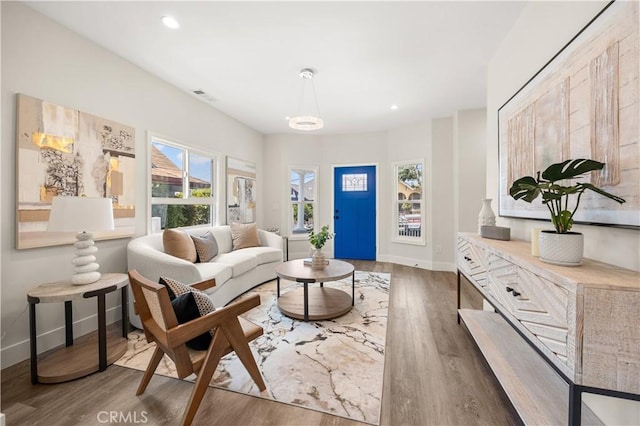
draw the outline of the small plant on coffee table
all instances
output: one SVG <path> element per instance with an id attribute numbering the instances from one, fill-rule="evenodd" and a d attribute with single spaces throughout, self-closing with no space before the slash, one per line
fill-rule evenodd
<path id="1" fill-rule="evenodd" d="M 313 228 L 309 233 L 309 240 L 312 246 L 317 249 L 321 249 L 329 239 L 333 238 L 335 234 L 329 231 L 329 227 L 327 225 L 323 225 L 318 233 L 314 233 Z"/>

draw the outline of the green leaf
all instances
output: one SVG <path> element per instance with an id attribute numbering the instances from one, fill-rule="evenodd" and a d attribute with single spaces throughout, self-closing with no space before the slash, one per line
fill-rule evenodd
<path id="1" fill-rule="evenodd" d="M 552 222 L 555 228 L 558 233 L 564 233 L 568 232 L 571 228 L 573 224 L 572 213 L 566 210 L 562 210 L 557 216 L 552 216 Z"/>
<path id="2" fill-rule="evenodd" d="M 538 182 L 532 176 L 527 176 L 514 181 L 509 191 L 509 192 L 512 197 L 517 200 L 522 199 L 525 201 L 530 203 L 537 198 L 540 193 L 540 189 L 538 187 Z"/>
<path id="3" fill-rule="evenodd" d="M 605 164 L 600 162 L 588 159 L 575 159 L 573 160 L 567 160 L 561 163 L 551 164 L 542 174 L 543 178 L 552 182 L 565 179 L 571 179 L 591 171 L 597 170 L 601 170 Z"/>
<path id="4" fill-rule="evenodd" d="M 622 198 L 617 196 L 609 193 L 589 183 L 577 183 L 576 186 L 580 188 L 583 191 L 587 189 L 588 189 L 597 193 L 613 200 L 621 204 L 625 202 L 626 201 Z"/>

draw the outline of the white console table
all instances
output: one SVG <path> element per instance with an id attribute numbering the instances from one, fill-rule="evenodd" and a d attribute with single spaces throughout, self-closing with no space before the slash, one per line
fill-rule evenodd
<path id="1" fill-rule="evenodd" d="M 634 271 L 587 259 L 578 267 L 566 267 L 547 264 L 530 255 L 530 243 L 522 241 L 504 241 L 485 239 L 475 234 L 459 233 L 457 247 L 458 285 L 458 322 L 462 319 L 525 424 L 556 424 L 565 422 L 568 404 L 568 425 L 581 424 L 582 393 L 586 392 L 640 401 L 640 273 Z M 460 280 L 462 274 L 495 309 L 496 313 L 460 309 Z"/>

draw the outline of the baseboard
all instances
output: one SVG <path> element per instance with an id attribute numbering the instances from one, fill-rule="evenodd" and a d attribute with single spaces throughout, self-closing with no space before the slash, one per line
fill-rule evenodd
<path id="1" fill-rule="evenodd" d="M 386 262 L 398 264 L 406 266 L 417 267 L 423 269 L 435 271 L 440 271 L 455 272 L 456 268 L 455 264 L 446 262 L 433 262 L 420 259 L 410 258 L 402 256 L 380 255 L 377 260 L 381 262 Z"/>
<path id="2" fill-rule="evenodd" d="M 0 368 L 3 369 L 30 358 L 30 340 L 26 339 L 22 341 L 0 349 Z M 48 331 L 37 336 L 37 341 L 38 353 L 41 353 L 61 345 L 65 343 L 65 328 L 64 326 Z M 82 336 L 96 330 L 98 326 L 97 313 L 73 322 L 73 329 L 75 338 Z M 122 320 L 121 307 L 120 305 L 107 309 L 106 314 L 106 322 L 109 324 Z"/>

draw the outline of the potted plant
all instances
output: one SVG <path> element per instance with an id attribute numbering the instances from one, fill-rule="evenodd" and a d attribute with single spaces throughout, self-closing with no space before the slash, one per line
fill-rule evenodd
<path id="1" fill-rule="evenodd" d="M 578 182 L 570 186 L 562 185 L 560 181 L 568 179 L 575 179 L 589 172 L 602 169 L 606 164 L 588 159 L 574 159 L 550 165 L 542 174 L 538 170 L 537 177 L 525 176 L 513 182 L 509 192 L 512 197 L 517 200 L 521 199 L 530 203 L 541 195 L 542 202 L 549 210 L 555 231 L 541 231 L 539 241 L 540 259 L 545 262 L 571 266 L 576 266 L 582 264 L 583 246 L 583 234 L 569 231 L 574 223 L 573 218 L 578 208 L 582 195 L 586 190 L 590 190 L 620 203 L 625 203 L 624 199 L 603 190 L 590 183 Z M 572 195 L 578 196 L 570 206 L 569 201 Z"/>
<path id="2" fill-rule="evenodd" d="M 312 257 L 312 269 L 321 270 L 326 266 L 326 260 L 324 255 L 321 250 L 325 243 L 335 235 L 329 231 L 329 227 L 327 225 L 323 225 L 318 233 L 314 233 L 313 229 L 309 231 L 309 240 L 314 249 Z"/>

